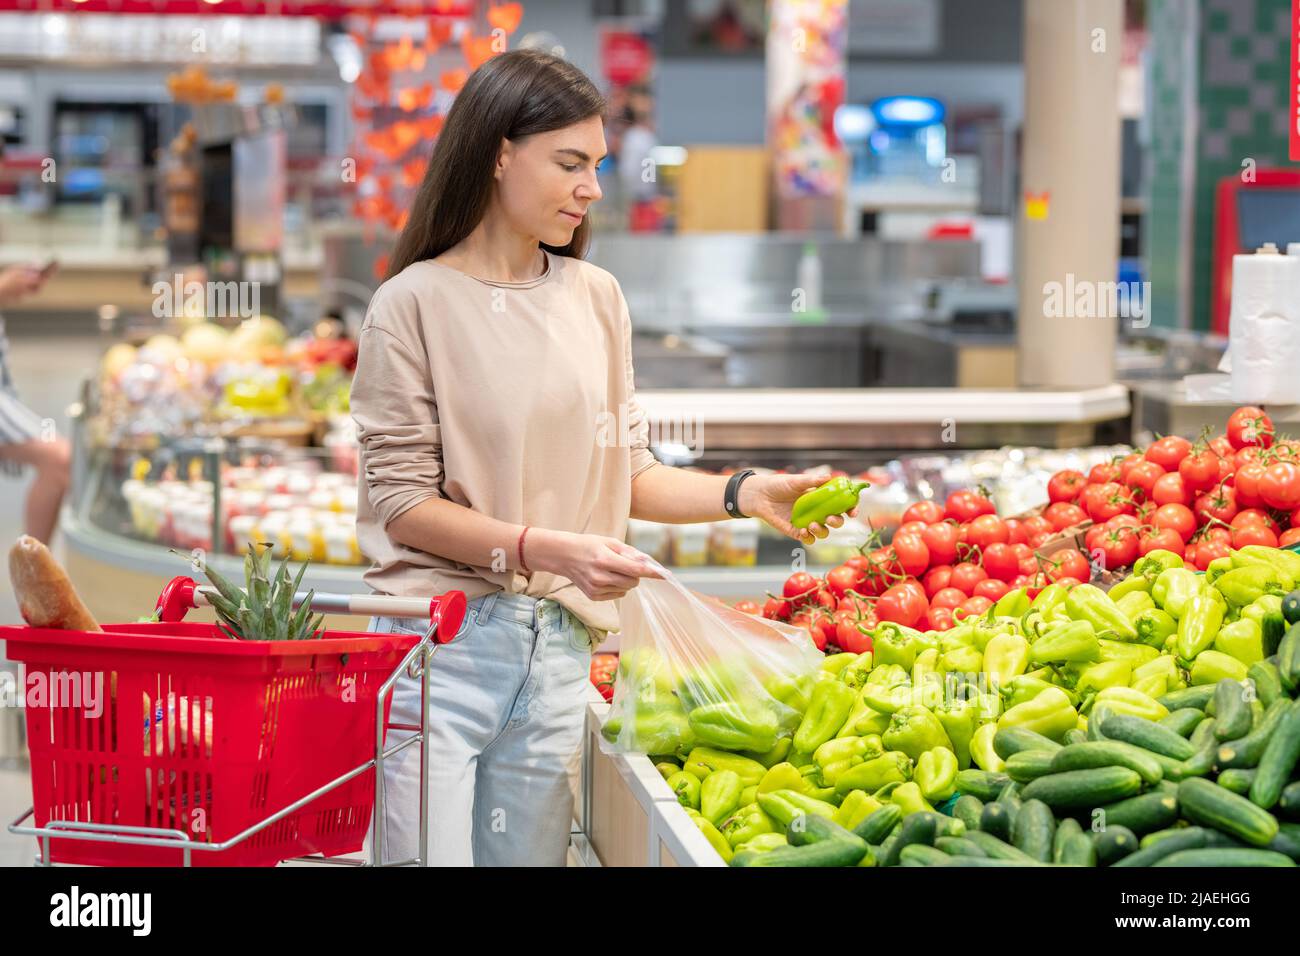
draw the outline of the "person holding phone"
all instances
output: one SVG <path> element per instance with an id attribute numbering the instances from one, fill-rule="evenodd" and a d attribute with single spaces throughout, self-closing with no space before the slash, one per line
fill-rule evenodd
<path id="1" fill-rule="evenodd" d="M 71 449 L 68 442 L 54 433 L 51 420 L 40 415 L 22 403 L 15 387 L 8 361 L 8 345 L 2 317 L 0 317 L 0 472 L 18 478 L 29 465 L 36 473 L 26 497 L 24 512 L 24 527 L 26 533 L 48 545 L 53 537 L 61 504 L 70 482 Z M 0 270 L 0 307 L 17 302 L 39 291 L 57 265 L 51 261 L 43 266 L 17 265 Z"/>
<path id="2" fill-rule="evenodd" d="M 629 308 L 613 275 L 585 261 L 591 204 L 602 198 L 596 170 L 606 153 L 603 98 L 585 74 L 561 58 L 529 49 L 496 55 L 472 74 L 451 108 L 389 263 L 389 277 L 374 294 L 362 325 L 351 403 L 360 445 L 357 543 L 372 564 L 364 579 L 379 593 L 424 597 L 460 588 L 471 601 L 463 626 L 435 655 L 430 672 L 429 861 L 436 865 L 564 865 L 572 817 L 571 771 L 580 756 L 591 651 L 618 623 L 617 600 L 655 573 L 644 554 L 623 543 L 629 517 L 679 524 L 753 515 L 806 543 L 829 532 L 820 524 L 801 532 L 789 522 L 795 499 L 824 480 L 816 475 L 703 475 L 659 464 L 649 450 L 649 423 L 634 394 Z M 420 754 L 410 746 L 385 762 L 385 862 L 417 856 Z M 392 721 L 413 726 L 421 720 L 420 682 L 404 674 L 394 689 Z M 422 634 L 429 622 L 413 618 L 375 618 L 371 630 Z"/>

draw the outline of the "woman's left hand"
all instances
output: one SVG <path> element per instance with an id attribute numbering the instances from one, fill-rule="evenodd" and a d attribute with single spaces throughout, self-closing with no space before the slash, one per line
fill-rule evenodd
<path id="1" fill-rule="evenodd" d="M 752 475 L 741 483 L 738 504 L 744 514 L 760 518 L 782 533 L 805 544 L 811 544 L 817 539 L 823 539 L 828 536 L 830 529 L 843 526 L 844 516 L 838 515 L 829 517 L 824 524 L 812 523 L 805 530 L 794 527 L 790 521 L 793 504 L 804 493 L 826 482 L 826 475 L 774 475 Z M 846 513 L 851 517 L 856 515 L 858 509 L 854 508 Z"/>

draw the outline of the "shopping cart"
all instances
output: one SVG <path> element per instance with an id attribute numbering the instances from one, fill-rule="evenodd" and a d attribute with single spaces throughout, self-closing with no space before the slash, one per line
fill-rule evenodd
<path id="1" fill-rule="evenodd" d="M 367 829 L 375 824 L 369 865 L 428 865 L 427 785 L 429 669 L 434 650 L 457 634 L 467 609 L 464 592 L 450 591 L 431 599 L 315 593 L 311 608 L 331 613 L 429 618 L 424 635 L 340 632 L 304 641 L 239 641 L 224 635 L 215 625 L 182 622 L 188 609 L 207 605 L 212 589 L 181 576 L 170 581 L 157 601 L 158 623 L 108 625 L 102 633 L 6 626 L 0 629 L 10 659 L 23 663 L 34 805 L 8 827 L 9 832 L 38 838 L 37 866 L 64 863 L 111 866 L 272 865 L 289 859 L 366 866 L 366 860 L 336 858 L 361 850 Z M 381 864 L 385 760 L 413 744 L 420 752 L 419 857 Z M 422 719 L 419 725 L 389 722 L 392 688 L 403 673 L 421 681 Z M 385 747 L 388 730 L 413 732 L 398 743 Z"/>

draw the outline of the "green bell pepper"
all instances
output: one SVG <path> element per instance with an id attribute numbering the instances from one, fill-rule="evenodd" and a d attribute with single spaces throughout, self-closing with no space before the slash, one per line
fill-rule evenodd
<path id="1" fill-rule="evenodd" d="M 877 627 L 873 634 L 873 654 L 877 665 L 897 665 L 910 673 L 918 652 L 917 643 L 912 639 L 918 634 L 914 630 L 892 622 L 884 622 Z"/>
<path id="2" fill-rule="evenodd" d="M 782 790 L 758 795 L 758 804 L 763 810 L 783 831 L 787 830 L 797 818 L 805 814 L 822 816 L 829 820 L 833 818 L 837 808 L 828 802 L 791 790 Z"/>
<path id="3" fill-rule="evenodd" d="M 750 751 L 741 751 L 742 755 L 757 762 L 763 766 L 769 768 L 785 760 L 792 748 L 792 736 L 784 736 L 779 738 L 774 746 L 768 751 L 761 753 Z"/>
<path id="4" fill-rule="evenodd" d="M 834 736 L 843 725 L 856 701 L 857 693 L 853 688 L 837 681 L 826 681 L 815 685 L 809 706 L 794 736 L 794 750 L 810 753 Z"/>
<path id="5" fill-rule="evenodd" d="M 1276 652 L 1287 627 L 1282 611 L 1282 596 L 1266 593 L 1241 610 L 1241 618 L 1251 620 L 1257 623 L 1261 631 L 1264 656 L 1270 656 Z"/>
<path id="6" fill-rule="evenodd" d="M 905 815 L 921 812 L 933 812 L 934 808 L 925 798 L 920 786 L 916 782 L 912 781 L 897 786 L 890 795 L 890 801 L 901 808 Z"/>
<path id="7" fill-rule="evenodd" d="M 914 783 L 918 785 L 923 796 L 928 801 L 942 803 L 954 793 L 956 777 L 959 770 L 956 755 L 948 748 L 938 747 L 923 752 L 918 759 L 914 773 Z"/>
<path id="8" fill-rule="evenodd" d="M 820 664 L 820 669 L 838 677 L 843 668 L 853 661 L 857 659 L 858 655 L 850 652 L 846 652 L 827 656 Z"/>
<path id="9" fill-rule="evenodd" d="M 1022 587 L 1009 590 L 993 604 L 993 617 L 998 618 L 1007 616 L 1019 618 L 1029 609 L 1030 601 L 1028 597 L 1027 588 Z"/>
<path id="10" fill-rule="evenodd" d="M 1164 571 L 1173 568 L 1184 568 L 1184 559 L 1174 553 L 1164 549 L 1156 549 L 1141 557 L 1134 563 L 1133 577 L 1140 578 L 1150 584 Z"/>
<path id="11" fill-rule="evenodd" d="M 1170 635 L 1176 633 L 1177 627 L 1177 621 L 1165 611 L 1157 607 L 1152 607 L 1138 615 L 1134 623 L 1138 634 L 1138 643 L 1155 648 L 1161 647 Z"/>
<path id="12" fill-rule="evenodd" d="M 660 761 L 655 764 L 655 768 L 666 780 L 676 773 L 684 769 L 678 764 L 671 761 Z"/>
<path id="13" fill-rule="evenodd" d="M 1176 646 L 1179 657 L 1189 661 L 1212 645 L 1224 618 L 1224 607 L 1204 591 L 1191 598 L 1179 620 Z"/>
<path id="14" fill-rule="evenodd" d="M 1257 545 L 1250 545 L 1230 552 L 1235 567 L 1242 567 L 1252 564 L 1264 564 L 1275 569 L 1287 592 L 1300 583 L 1300 555 L 1290 550 Z"/>
<path id="15" fill-rule="evenodd" d="M 868 677 L 873 669 L 873 652 L 865 652 L 854 656 L 854 660 L 850 662 L 839 671 L 839 680 L 856 690 L 862 688 L 866 683 Z"/>
<path id="16" fill-rule="evenodd" d="M 855 694 L 855 702 L 848 716 L 836 734 L 836 738 L 841 738 L 860 735 L 856 727 L 857 721 L 875 712 L 863 701 L 863 694 L 866 689 L 866 685 Z M 882 727 L 878 732 L 884 732 Z"/>
<path id="17" fill-rule="evenodd" d="M 763 685 L 771 696 L 781 703 L 801 714 L 805 712 L 808 706 L 814 686 L 818 683 L 816 674 L 803 674 L 796 677 L 784 675 L 777 675 L 770 678 Z"/>
<path id="18" fill-rule="evenodd" d="M 973 762 L 982 770 L 990 772 L 998 772 L 1002 770 L 1005 764 L 996 752 L 993 746 L 993 740 L 998 728 L 997 722 L 990 722 L 982 725 L 976 730 L 971 743 L 971 754 Z"/>
<path id="19" fill-rule="evenodd" d="M 768 708 L 756 703 L 747 709 L 732 701 L 726 701 L 697 706 L 689 713 L 690 727 L 700 742 L 713 747 L 739 751 L 766 752 L 775 745 L 780 728 L 777 716 Z"/>
<path id="20" fill-rule="evenodd" d="M 734 848 L 734 853 L 749 852 L 763 853 L 789 845 L 787 839 L 784 834 L 773 832 L 768 833 L 759 833 L 748 840 L 738 844 Z"/>
<path id="21" fill-rule="evenodd" d="M 756 761 L 738 754 L 730 753 L 710 748 L 697 746 L 689 752 L 683 768 L 702 780 L 714 772 L 725 770 L 731 770 L 739 776 L 744 786 L 758 785 L 767 772 L 767 768 Z"/>
<path id="22" fill-rule="evenodd" d="M 927 676 L 934 674 L 938 671 L 938 664 L 940 653 L 939 648 L 928 648 L 917 654 L 911 669 L 911 684 L 918 689 L 924 686 Z"/>
<path id="23" fill-rule="evenodd" d="M 1219 578 L 1229 571 L 1233 570 L 1235 566 L 1229 556 L 1225 556 L 1212 560 L 1207 566 L 1204 573 L 1204 583 L 1212 585 L 1216 584 Z M 1264 567 L 1262 564 L 1255 567 Z"/>
<path id="24" fill-rule="evenodd" d="M 1133 591 L 1114 600 L 1117 606 L 1135 624 L 1138 617 L 1148 609 L 1155 610 L 1155 603 L 1149 592 L 1143 591 Z"/>
<path id="25" fill-rule="evenodd" d="M 1214 649 L 1235 658 L 1248 666 L 1265 658 L 1262 632 L 1258 621 L 1243 616 L 1236 621 L 1222 626 L 1215 637 L 1213 645 Z"/>
<path id="26" fill-rule="evenodd" d="M 976 636 L 976 627 L 968 622 L 953 627 L 941 633 L 939 653 L 944 654 L 959 647 L 975 646 Z"/>
<path id="27" fill-rule="evenodd" d="M 1056 582 L 1043 588 L 1030 604 L 1031 609 L 1038 610 L 1045 615 L 1052 609 L 1063 602 L 1068 595 L 1068 589 Z"/>
<path id="28" fill-rule="evenodd" d="M 686 811 L 694 824 L 705 837 L 713 848 L 722 858 L 726 862 L 730 862 L 733 852 L 730 844 L 718 829 L 699 812 L 690 809 Z"/>
<path id="29" fill-rule="evenodd" d="M 1249 673 L 1247 665 L 1233 657 L 1215 650 L 1204 650 L 1198 654 L 1192 664 L 1189 675 L 1190 683 L 1194 686 L 1217 683 L 1224 678 L 1229 678 L 1235 681 L 1244 681 Z"/>
<path id="30" fill-rule="evenodd" d="M 1160 655 L 1160 651 L 1156 648 L 1143 643 L 1133 643 L 1102 639 L 1098 641 L 1102 661 L 1126 660 L 1136 667 L 1149 661 Z"/>
<path id="31" fill-rule="evenodd" d="M 1065 691 L 1058 687 L 1049 687 L 1028 701 L 1009 708 L 998 721 L 997 728 L 1021 727 L 1034 731 L 1059 742 L 1066 732 L 1076 727 L 1078 717 Z"/>
<path id="32" fill-rule="evenodd" d="M 818 768 L 821 781 L 823 787 L 833 787 L 842 773 L 854 766 L 883 753 L 880 737 L 873 736 L 838 738 L 830 740 L 818 747 L 814 754 L 814 760 Z"/>
<path id="33" fill-rule="evenodd" d="M 740 778 L 734 771 L 725 770 L 712 773 L 700 784 L 700 813 L 718 828 L 740 805 L 740 798 L 743 788 Z"/>
<path id="34" fill-rule="evenodd" d="M 1057 686 L 1050 681 L 1028 675 L 1020 675 L 1012 679 L 1002 686 L 1000 692 L 1005 710 L 1030 701 L 1045 690 Z"/>
<path id="35" fill-rule="evenodd" d="M 1170 568 L 1160 573 L 1153 584 L 1151 592 L 1156 605 L 1176 619 L 1180 619 L 1187 604 L 1203 587 L 1203 582 L 1194 571 L 1186 568 Z"/>
<path id="36" fill-rule="evenodd" d="M 774 834 L 777 825 L 756 801 L 738 809 L 719 829 L 734 849 L 764 834 Z"/>
<path id="37" fill-rule="evenodd" d="M 1080 619 L 1058 626 L 1047 631 L 1030 646 L 1029 661 L 1036 664 L 1101 661 L 1101 652 L 1094 624 L 1087 620 Z"/>
<path id="38" fill-rule="evenodd" d="M 864 790 L 854 790 L 845 796 L 832 820 L 845 829 L 852 830 L 859 824 L 883 805 Z"/>
<path id="39" fill-rule="evenodd" d="M 1003 634 L 1020 634 L 1021 618 L 1003 617 L 990 621 L 982 616 L 972 627 L 973 640 L 972 644 L 974 648 L 982 653 L 986 651 L 988 644 L 996 637 Z"/>
<path id="40" fill-rule="evenodd" d="M 944 673 L 980 674 L 983 669 L 983 654 L 973 646 L 955 648 L 939 658 L 939 670 Z"/>
<path id="41" fill-rule="evenodd" d="M 1107 593 L 1117 604 L 1122 598 L 1135 593 L 1143 593 L 1150 595 L 1151 588 L 1153 579 L 1135 574 L 1112 586 Z"/>
<path id="42" fill-rule="evenodd" d="M 863 736 L 872 735 L 881 735 L 888 727 L 892 714 L 881 712 L 868 707 L 866 714 L 858 719 L 854 725 L 856 733 Z"/>
<path id="43" fill-rule="evenodd" d="M 634 701 L 634 717 L 631 730 L 631 739 L 624 742 L 634 749 L 653 755 L 670 755 L 682 750 L 688 750 L 695 745 L 696 736 L 683 709 L 675 697 L 670 694 L 653 704 L 638 700 Z M 602 734 L 611 741 L 619 741 L 624 739 L 623 714 L 615 714 L 608 719 L 602 728 Z"/>
<path id="44" fill-rule="evenodd" d="M 1090 692 L 1097 692 L 1109 687 L 1127 687 L 1131 679 L 1133 667 L 1129 660 L 1112 660 L 1092 664 L 1083 669 L 1075 685 L 1075 691 L 1081 695 Z"/>
<path id="45" fill-rule="evenodd" d="M 864 686 L 862 694 L 862 702 L 875 711 L 891 715 L 902 708 L 915 702 L 919 695 L 911 683 L 887 688 L 870 685 Z"/>
<path id="46" fill-rule="evenodd" d="M 699 810 L 701 801 L 701 786 L 699 778 L 692 774 L 685 771 L 679 771 L 665 781 L 677 797 L 679 804 Z"/>
<path id="47" fill-rule="evenodd" d="M 757 785 L 759 793 L 773 792 L 777 790 L 788 789 L 804 792 L 811 790 L 812 786 L 807 777 L 791 763 L 785 762 L 775 765 L 767 771 Z"/>
<path id="48" fill-rule="evenodd" d="M 881 739 L 888 750 L 902 752 L 915 761 L 924 751 L 940 746 L 952 749 L 952 745 L 938 719 L 931 711 L 919 706 L 908 706 L 898 711 L 892 716 L 889 727 Z"/>
<path id="49" fill-rule="evenodd" d="M 901 783 L 911 779 L 912 761 L 902 752 L 888 751 L 882 755 L 851 768 L 840 776 L 834 789 L 840 794 L 847 794 L 854 790 L 863 790 L 872 794 L 891 782 Z"/>
<path id="50" fill-rule="evenodd" d="M 895 664 L 878 664 L 871 672 L 866 683 L 887 687 L 910 683 L 910 670 Z"/>
<path id="51" fill-rule="evenodd" d="M 979 720 L 978 705 L 973 700 L 958 698 L 949 698 L 943 702 L 933 711 L 948 738 L 958 762 L 959 769 L 966 769 L 970 766 L 971 758 L 970 746 Z"/>
<path id="52" fill-rule="evenodd" d="M 1110 631 L 1120 640 L 1136 640 L 1136 632 L 1131 621 L 1121 609 L 1101 589 L 1089 584 L 1082 584 L 1071 588 L 1065 602 L 1065 609 L 1073 620 L 1089 622 L 1097 632 Z"/>
<path id="53" fill-rule="evenodd" d="M 823 525 L 830 516 L 843 514 L 856 507 L 862 491 L 869 487 L 869 483 L 840 475 L 799 496 L 792 507 L 790 521 L 794 527 L 804 529 L 814 523 Z"/>
<path id="54" fill-rule="evenodd" d="M 1281 582 L 1278 572 L 1271 566 L 1260 564 L 1254 564 L 1228 570 L 1211 583 L 1226 599 L 1229 606 L 1239 608 L 1247 606 L 1266 593 L 1282 595 L 1288 591 Z"/>
<path id="55" fill-rule="evenodd" d="M 1155 722 L 1168 715 L 1168 710 L 1149 695 L 1128 686 L 1107 687 L 1099 692 L 1093 700 L 1093 708 L 1099 708 L 1104 705 L 1110 711 L 1129 714 Z"/>
<path id="56" fill-rule="evenodd" d="M 1167 674 L 1150 674 L 1139 678 L 1133 677 L 1130 687 L 1154 699 L 1162 696 L 1170 690 L 1173 686 Z"/>
<path id="57" fill-rule="evenodd" d="M 1030 647 L 1029 642 L 1019 634 L 1000 634 L 990 640 L 985 649 L 982 660 L 983 668 L 991 688 L 996 689 L 1002 686 L 1015 677 L 1024 673 L 1028 666 Z"/>
<path id="58" fill-rule="evenodd" d="M 756 802 L 758 786 L 750 786 L 745 788 L 741 791 L 739 803 L 743 806 Z"/>

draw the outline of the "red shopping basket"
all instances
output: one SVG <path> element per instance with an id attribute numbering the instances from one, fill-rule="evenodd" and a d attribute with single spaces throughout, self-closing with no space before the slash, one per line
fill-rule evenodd
<path id="1" fill-rule="evenodd" d="M 11 659 L 24 663 L 35 822 L 41 828 L 54 821 L 179 830 L 196 843 L 223 843 L 375 757 L 377 693 L 419 638 L 413 635 L 335 632 L 323 639 L 289 642 L 235 641 L 208 623 L 109 624 L 103 633 L 0 626 Z M 372 816 L 375 772 L 370 768 L 226 850 L 190 854 L 194 865 L 268 865 L 306 854 L 338 855 L 360 850 Z M 50 839 L 50 863 L 165 866 L 182 863 L 181 849 L 66 838 Z M 464 608 L 464 595 L 453 591 L 444 615 L 432 601 L 433 616 L 454 635 Z M 386 724 L 392 697 L 383 702 Z"/>

